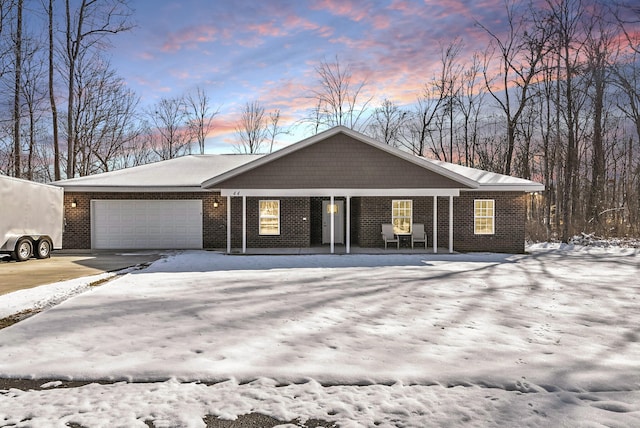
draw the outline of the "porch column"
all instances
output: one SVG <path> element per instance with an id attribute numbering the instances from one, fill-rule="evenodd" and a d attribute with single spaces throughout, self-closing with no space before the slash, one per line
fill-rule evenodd
<path id="1" fill-rule="evenodd" d="M 227 254 L 231 254 L 231 197 L 227 195 L 226 199 L 227 209 L 227 216 L 226 220 L 227 224 Z"/>
<path id="2" fill-rule="evenodd" d="M 437 254 L 437 235 L 438 227 L 437 222 L 438 218 L 437 209 L 437 196 L 434 196 L 433 199 L 433 252 Z"/>
<path id="3" fill-rule="evenodd" d="M 330 253 L 334 255 L 335 239 L 335 232 L 334 228 L 335 222 L 334 216 L 335 218 L 334 205 L 335 203 L 334 196 L 330 196 L 330 212 L 331 210 L 330 219 Z"/>
<path id="4" fill-rule="evenodd" d="M 351 197 L 347 195 L 346 200 L 346 213 L 345 211 L 346 219 L 346 228 L 345 232 L 346 236 L 346 253 L 349 254 L 350 252 L 350 217 L 351 213 L 350 206 L 350 201 Z"/>
<path id="5" fill-rule="evenodd" d="M 453 253 L 453 217 L 454 219 L 453 212 L 453 196 L 449 196 L 449 254 Z"/>
<path id="6" fill-rule="evenodd" d="M 245 254 L 246 252 L 246 223 L 247 219 L 246 206 L 246 196 L 242 196 L 242 253 Z"/>

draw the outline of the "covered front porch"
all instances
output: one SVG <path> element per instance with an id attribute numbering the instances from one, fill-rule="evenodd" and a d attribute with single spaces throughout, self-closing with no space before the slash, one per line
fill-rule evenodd
<path id="1" fill-rule="evenodd" d="M 222 196 L 226 197 L 227 219 L 241 218 L 241 221 L 227 221 L 227 239 L 226 252 L 230 254 L 309 254 L 392 253 L 454 253 L 454 197 L 459 196 L 459 189 L 225 189 L 221 189 Z M 405 229 L 396 228 L 399 244 L 384 249 L 381 234 L 382 224 L 396 222 L 391 205 L 399 200 L 410 203 L 409 217 L 404 219 Z M 427 236 L 427 245 L 419 242 L 411 249 L 411 229 L 415 223 L 424 225 Z M 262 230 L 262 220 L 274 222 L 274 234 Z M 269 219 L 263 218 L 263 207 L 275 210 Z"/>
<path id="2" fill-rule="evenodd" d="M 454 198 L 460 197 L 460 192 L 476 188 L 477 184 L 474 180 L 429 161 L 378 142 L 344 127 L 336 127 L 241 166 L 204 182 L 202 188 L 220 192 L 226 199 L 227 252 L 231 253 L 233 248 L 239 248 L 242 255 L 252 249 L 313 247 L 317 244 L 327 244 L 329 253 L 334 254 L 338 245 L 344 245 L 344 254 L 350 254 L 353 247 L 370 248 L 385 247 L 381 235 L 383 224 L 393 224 L 393 232 L 406 238 L 416 224 L 423 224 L 432 253 L 454 251 Z M 320 208 L 324 212 L 321 220 L 322 230 L 316 225 Z M 312 201 L 319 199 L 322 205 L 312 207 Z M 397 202 L 404 204 L 404 208 L 391 208 Z M 341 232 L 342 220 L 344 219 L 344 237 Z M 328 211 L 331 215 L 323 216 Z"/>

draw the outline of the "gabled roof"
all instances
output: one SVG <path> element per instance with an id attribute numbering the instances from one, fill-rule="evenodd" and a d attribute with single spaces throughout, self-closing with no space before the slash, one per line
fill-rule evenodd
<path id="1" fill-rule="evenodd" d="M 458 188 L 462 191 L 478 190 L 497 191 L 539 191 L 544 189 L 544 185 L 527 180 L 439 161 L 416 156 L 389 145 L 381 143 L 367 136 L 342 126 L 338 126 L 286 147 L 278 151 L 254 160 L 203 182 L 201 187 L 209 189 L 223 187 L 226 183 L 235 178 L 251 172 L 278 160 L 326 140 L 339 134 L 344 134 L 356 140 L 441 176 L 458 183 Z"/>
<path id="2" fill-rule="evenodd" d="M 241 165 L 261 157 L 261 155 L 250 155 L 231 154 L 227 155 L 190 155 L 177 158 L 119 170 L 88 176 L 58 181 L 51 184 L 63 187 L 68 191 L 98 191 L 105 192 L 109 191 L 126 192 L 157 191 L 202 191 L 201 184 L 205 180 L 233 169 Z"/>
<path id="3" fill-rule="evenodd" d="M 274 161 L 301 150 L 339 134 L 344 134 L 354 139 L 388 153 L 392 155 L 459 183 L 461 187 L 476 187 L 476 183 L 464 176 L 435 164 L 428 162 L 424 158 L 418 157 L 389 145 L 381 143 L 365 135 L 342 126 L 335 127 L 293 144 L 282 149 L 267 155 L 206 181 L 202 183 L 203 188 L 215 188 L 218 184 Z"/>

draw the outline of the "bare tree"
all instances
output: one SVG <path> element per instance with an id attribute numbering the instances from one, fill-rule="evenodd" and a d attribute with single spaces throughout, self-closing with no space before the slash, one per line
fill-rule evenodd
<path id="1" fill-rule="evenodd" d="M 551 32 L 547 26 L 543 25 L 539 26 L 529 25 L 523 15 L 516 15 L 516 3 L 512 0 L 507 0 L 506 5 L 507 23 L 508 27 L 507 35 L 503 37 L 483 25 L 479 24 L 489 35 L 491 39 L 491 44 L 485 59 L 484 71 L 486 87 L 496 103 L 505 116 L 506 121 L 508 142 L 503 164 L 502 173 L 509 175 L 511 171 L 512 160 L 515 147 L 517 125 L 531 97 L 530 89 L 534 78 L 539 72 L 538 66 L 546 51 Z M 494 83 L 494 78 L 487 73 L 493 69 L 494 63 L 497 64 L 499 84 Z"/>
<path id="2" fill-rule="evenodd" d="M 114 163 L 112 169 L 118 169 L 131 167 L 146 164 L 152 161 L 154 153 L 152 149 L 153 141 L 152 131 L 147 121 L 142 120 L 137 123 L 136 131 L 126 142 L 123 148 L 122 155 L 114 159 Z"/>
<path id="3" fill-rule="evenodd" d="M 546 18 L 540 21 L 539 26 L 553 29 L 554 35 L 553 41 L 558 60 L 557 67 L 558 97 L 557 114 L 562 117 L 565 125 L 567 145 L 566 145 L 563 176 L 563 187 L 561 196 L 562 220 L 561 240 L 568 243 L 572 229 L 573 213 L 576 203 L 576 187 L 578 164 L 578 156 L 576 130 L 576 113 L 575 109 L 576 99 L 574 81 L 577 72 L 582 43 L 578 38 L 580 29 L 580 23 L 584 12 L 581 0 L 547 0 L 548 14 Z M 558 118 L 557 125 L 559 135 L 560 129 L 560 121 Z"/>
<path id="4" fill-rule="evenodd" d="M 449 138 L 448 157 L 447 151 L 444 146 L 444 133 L 440 131 L 439 146 L 439 150 L 445 161 L 453 162 L 454 136 L 454 113 L 459 103 L 459 86 L 462 73 L 462 67 L 459 62 L 459 57 L 463 44 L 462 40 L 458 38 L 452 41 L 447 47 L 441 46 L 441 64 L 442 66 L 440 74 L 434 82 L 440 94 L 442 94 L 444 103 L 442 105 L 443 111 L 439 114 L 440 130 L 443 131 L 445 123 L 448 121 L 448 133 Z"/>
<path id="5" fill-rule="evenodd" d="M 111 68 L 109 63 L 97 57 L 92 57 L 86 65 L 79 61 L 82 66 L 78 71 L 76 110 L 73 115 L 74 127 L 77 131 L 77 171 L 82 176 L 112 170 L 118 163 L 118 158 L 123 155 L 129 141 L 137 136 L 139 129 L 137 117 L 135 110 L 138 104 L 138 98 L 122 79 L 117 76 L 115 71 Z"/>
<path id="6" fill-rule="evenodd" d="M 213 120 L 219 112 L 219 108 L 215 109 L 212 108 L 210 99 L 203 89 L 198 87 L 195 94 L 189 94 L 184 98 L 187 106 L 187 120 L 193 135 L 198 142 L 200 154 L 204 154 L 205 148 L 205 140 L 207 136 L 214 128 Z"/>
<path id="7" fill-rule="evenodd" d="M 73 126 L 72 113 L 74 109 L 76 91 L 75 84 L 75 78 L 77 63 L 81 55 L 85 54 L 89 49 L 97 47 L 105 36 L 129 30 L 133 27 L 130 21 L 131 11 L 126 0 L 81 0 L 79 6 L 73 11 L 70 0 L 65 0 L 65 51 L 66 73 L 68 87 L 67 96 L 67 166 L 66 170 L 67 178 L 72 178 L 75 174 L 76 161 L 75 157 L 76 131 Z"/>
<path id="8" fill-rule="evenodd" d="M 280 109 L 277 109 L 272 112 L 269 112 L 269 116 L 267 126 L 267 136 L 269 140 L 270 144 L 269 149 L 269 153 L 273 152 L 273 148 L 276 138 L 280 135 L 287 135 L 289 132 L 283 128 L 280 124 L 281 113 Z"/>
<path id="9" fill-rule="evenodd" d="M 479 132 L 478 125 L 484 101 L 484 93 L 480 88 L 480 75 L 482 68 L 479 53 L 474 53 L 470 62 L 462 69 L 460 86 L 459 109 L 462 116 L 462 123 L 464 147 L 464 165 L 473 167 L 475 164 L 475 151 L 478 144 Z"/>
<path id="10" fill-rule="evenodd" d="M 238 139 L 238 143 L 235 148 L 241 153 L 250 154 L 260 153 L 264 142 L 267 136 L 267 123 L 265 117 L 265 110 L 258 100 L 251 103 L 247 102 L 241 114 L 241 118 L 236 126 L 236 132 Z"/>
<path id="11" fill-rule="evenodd" d="M 606 178 L 604 116 L 606 87 L 611 83 L 610 73 L 611 65 L 615 61 L 614 57 L 618 50 L 614 45 L 617 36 L 612 25 L 604 20 L 608 12 L 600 5 L 596 4 L 588 23 L 585 46 L 585 51 L 589 81 L 587 87 L 591 90 L 593 118 L 591 165 L 591 185 L 589 190 L 588 207 L 590 211 L 589 216 L 600 227 L 600 213 L 604 211 L 605 199 L 605 184 Z"/>
<path id="12" fill-rule="evenodd" d="M 44 85 L 44 67 L 43 58 L 38 55 L 39 51 L 39 42 L 31 39 L 25 39 L 23 44 L 25 48 L 22 69 L 22 74 L 21 91 L 25 112 L 28 121 L 26 134 L 28 138 L 28 143 L 26 172 L 26 178 L 30 180 L 34 180 L 36 157 L 38 153 L 37 141 L 38 129 L 38 125 L 45 110 L 44 106 L 44 102 L 46 98 L 46 93 Z"/>
<path id="13" fill-rule="evenodd" d="M 398 147 L 400 144 L 402 130 L 407 119 L 407 111 L 402 109 L 389 99 L 384 99 L 380 107 L 375 108 L 368 127 L 370 133 L 372 137 L 389 145 Z"/>
<path id="14" fill-rule="evenodd" d="M 635 52 L 640 54 L 640 35 L 637 30 L 637 28 L 640 23 L 640 6 L 638 6 L 634 0 L 624 0 L 617 2 L 618 7 L 614 9 L 615 19 L 620 29 L 628 41 L 628 46 Z"/>
<path id="15" fill-rule="evenodd" d="M 49 0 L 47 9 L 48 27 L 48 83 L 49 101 L 51 110 L 53 143 L 53 152 L 54 180 L 61 180 L 60 163 L 60 151 L 59 142 L 58 119 L 58 115 L 55 92 L 54 91 L 54 36 L 54 0 Z"/>
<path id="16" fill-rule="evenodd" d="M 367 81 L 354 82 L 350 65 L 342 66 L 337 56 L 334 63 L 323 60 L 315 69 L 318 78 L 317 87 L 311 90 L 312 97 L 316 102 L 316 106 L 307 120 L 313 124 L 316 130 L 337 126 L 344 126 L 358 131 L 365 126 L 364 116 L 372 97 L 362 99 L 362 93 Z"/>
<path id="17" fill-rule="evenodd" d="M 148 112 L 148 116 L 152 125 L 152 133 L 153 137 L 152 150 L 163 160 L 172 159 L 190 153 L 190 143 L 191 133 L 187 121 L 186 106 L 183 97 L 177 97 L 173 98 L 163 98 Z"/>
<path id="18" fill-rule="evenodd" d="M 424 157 L 427 144 L 435 128 L 434 123 L 437 115 L 446 100 L 446 93 L 441 91 L 443 90 L 433 83 L 424 85 L 422 94 L 417 99 L 413 111 L 409 113 L 406 123 L 406 131 L 404 132 L 402 145 L 409 149 L 413 154 Z"/>
<path id="19" fill-rule="evenodd" d="M 13 134 L 14 144 L 14 177 L 21 177 L 22 173 L 21 168 L 21 140 L 20 136 L 21 132 L 21 88 L 22 66 L 22 37 L 23 24 L 22 20 L 23 10 L 23 0 L 17 0 L 16 5 L 16 25 L 13 42 L 15 55 L 14 68 L 14 97 L 13 112 L 14 130 Z"/>

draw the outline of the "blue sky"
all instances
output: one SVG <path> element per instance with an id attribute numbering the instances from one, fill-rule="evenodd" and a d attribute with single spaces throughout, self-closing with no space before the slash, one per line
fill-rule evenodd
<path id="1" fill-rule="evenodd" d="M 111 37 L 113 48 L 110 52 L 113 66 L 142 99 L 143 105 L 150 105 L 162 98 L 178 96 L 201 86 L 220 109 L 215 130 L 208 141 L 207 150 L 211 152 L 229 152 L 234 136 L 233 130 L 240 111 L 247 101 L 259 100 L 267 111 L 280 108 L 285 126 L 301 119 L 311 104 L 309 93 L 317 78 L 313 69 L 323 60 L 333 61 L 337 56 L 342 64 L 351 66 L 354 80 L 367 79 L 367 96 L 373 96 L 375 106 L 387 97 L 399 104 L 411 103 L 439 65 L 440 47 L 459 37 L 464 41 L 466 58 L 475 50 L 487 47 L 487 35 L 475 25 L 475 19 L 490 27 L 499 28 L 504 25 L 504 3 L 498 0 L 389 0 L 381 1 L 333 0 L 291 1 L 285 0 L 256 2 L 251 0 L 221 1 L 183 0 L 133 1 L 136 29 Z M 282 139 L 298 139 L 298 135 Z"/>

